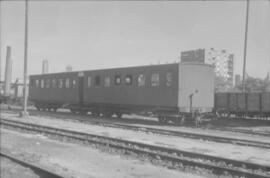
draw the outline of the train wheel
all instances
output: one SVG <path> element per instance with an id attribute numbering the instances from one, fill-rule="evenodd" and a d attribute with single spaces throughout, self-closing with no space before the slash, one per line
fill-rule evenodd
<path id="1" fill-rule="evenodd" d="M 88 111 L 83 110 L 82 109 L 79 113 L 83 115 L 87 115 Z"/>
<path id="2" fill-rule="evenodd" d="M 183 125 L 182 121 L 182 117 L 177 117 L 175 120 L 175 124 L 179 126 Z"/>
<path id="3" fill-rule="evenodd" d="M 159 123 L 163 123 L 163 119 L 160 115 L 158 118 Z"/>
<path id="4" fill-rule="evenodd" d="M 166 117 L 162 116 L 160 116 L 159 118 L 158 116 L 158 121 L 161 123 L 166 123 Z"/>
<path id="5" fill-rule="evenodd" d="M 111 118 L 113 114 L 110 112 L 105 112 L 101 114 L 103 115 L 102 116 L 106 118 Z"/>
<path id="6" fill-rule="evenodd" d="M 225 117 L 227 118 L 225 119 L 229 119 L 231 117 L 231 113 L 229 111 L 227 112 Z"/>
<path id="7" fill-rule="evenodd" d="M 76 110 L 74 109 L 70 109 L 70 112 L 74 114 L 76 114 Z"/>
<path id="8" fill-rule="evenodd" d="M 93 117 L 100 117 L 100 113 L 96 111 L 92 111 L 91 114 Z"/>
<path id="9" fill-rule="evenodd" d="M 122 113 L 116 113 L 117 118 L 121 119 L 122 117 Z"/>

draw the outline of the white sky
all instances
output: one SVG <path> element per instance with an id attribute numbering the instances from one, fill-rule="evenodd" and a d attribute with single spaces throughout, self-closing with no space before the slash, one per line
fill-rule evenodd
<path id="1" fill-rule="evenodd" d="M 245 1 L 182 1 L 158 2 L 150 1 L 146 2 L 138 1 L 117 2 L 113 1 L 98 2 L 94 1 L 30 1 L 29 6 L 29 74 L 41 73 L 43 59 L 49 59 L 49 72 L 60 72 L 65 70 L 66 65 L 72 65 L 74 70 L 87 70 L 91 69 L 145 65 L 178 61 L 181 51 L 202 48 L 208 48 L 223 49 L 235 55 L 235 73 L 242 74 L 245 14 Z M 264 0 L 253 0 L 250 4 L 250 13 L 247 61 L 247 71 L 251 76 L 264 78 L 270 69 L 270 1 Z M 1 1 L 1 39 L 2 79 L 4 72 L 4 67 L 7 44 L 12 47 L 13 70 L 13 79 L 23 77 L 24 14 L 24 1 Z"/>

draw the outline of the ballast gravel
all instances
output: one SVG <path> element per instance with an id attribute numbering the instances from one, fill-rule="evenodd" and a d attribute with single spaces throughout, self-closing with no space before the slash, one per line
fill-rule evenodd
<path id="1" fill-rule="evenodd" d="M 65 120 L 53 119 L 49 119 L 45 117 L 30 116 L 28 119 L 19 118 L 17 114 L 8 114 L 4 113 L 0 116 L 3 118 L 20 121 L 38 124 L 77 131 L 104 136 L 106 136 L 145 143 L 150 144 L 172 148 L 200 153 L 227 158 L 267 165 L 270 163 L 270 158 L 269 149 L 265 149 L 224 143 L 219 143 L 210 141 L 198 140 L 191 139 L 164 135 L 150 134 L 143 132 L 129 130 L 123 129 L 106 127 L 94 125 L 86 124 L 78 122 L 73 122 Z M 266 138 L 262 136 L 262 140 L 265 140 Z M 258 141 L 258 139 L 255 140 Z"/>
<path id="2" fill-rule="evenodd" d="M 49 139 L 44 136 L 33 134 L 28 134 L 1 128 L 1 149 L 6 151 L 21 158 L 54 170 L 54 171 L 67 177 L 86 178 L 162 178 L 166 177 L 171 178 L 204 178 L 203 176 L 191 174 L 187 172 L 183 172 L 175 170 L 168 169 L 161 166 L 156 166 L 141 160 L 130 157 L 121 156 L 117 154 L 110 153 L 89 147 L 77 144 L 61 142 Z"/>

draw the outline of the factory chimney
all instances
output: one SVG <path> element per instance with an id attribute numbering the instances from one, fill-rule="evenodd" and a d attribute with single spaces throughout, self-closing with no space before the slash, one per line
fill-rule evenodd
<path id="1" fill-rule="evenodd" d="M 6 61 L 5 76 L 5 81 L 4 96 L 9 96 L 10 94 L 11 81 L 12 77 L 12 67 L 11 52 L 11 47 L 9 46 L 7 46 Z"/>
<path id="2" fill-rule="evenodd" d="M 45 58 L 42 62 L 42 74 L 47 74 L 49 70 L 49 65 L 48 60 L 45 60 Z"/>
<path id="3" fill-rule="evenodd" d="M 66 68 L 66 72 L 72 72 L 72 66 L 71 65 L 67 65 Z"/>

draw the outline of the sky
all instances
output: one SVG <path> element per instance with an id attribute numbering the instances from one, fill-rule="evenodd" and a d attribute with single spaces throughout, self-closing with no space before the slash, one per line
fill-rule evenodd
<path id="1" fill-rule="evenodd" d="M 47 59 L 49 63 L 49 72 L 64 72 L 67 65 L 71 65 L 74 70 L 86 70 L 106 68 L 134 66 L 173 62 L 178 61 L 181 51 L 203 48 L 213 48 L 219 50 L 224 49 L 235 56 L 234 69 L 235 74 L 242 74 L 246 4 L 245 0 L 231 1 L 125 1 L 88 1 L 84 0 L 78 1 L 50 1 L 34 0 L 29 2 L 29 23 L 28 74 L 39 74 L 42 70 L 42 60 Z M 264 0 L 251 0 L 250 5 L 247 56 L 247 72 L 250 76 L 264 78 L 270 70 L 270 1 Z M 1 78 L 3 79 L 7 45 L 12 47 L 13 73 L 13 81 L 17 78 L 22 79 L 23 73 L 24 39 L 24 1 L 19 0 L 15 1 L 0 1 L 1 53 Z"/>

